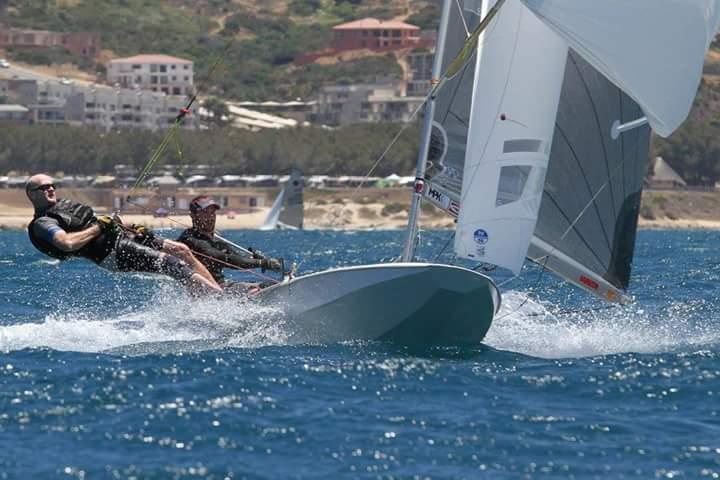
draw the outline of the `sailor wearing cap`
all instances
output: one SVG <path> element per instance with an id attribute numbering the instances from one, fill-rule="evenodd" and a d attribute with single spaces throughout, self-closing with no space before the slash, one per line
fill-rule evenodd
<path id="1" fill-rule="evenodd" d="M 195 198 L 190 202 L 189 210 L 192 221 L 192 228 L 184 230 L 177 240 L 189 247 L 206 267 L 216 281 L 220 284 L 227 287 L 229 283 L 226 280 L 223 272 L 224 268 L 248 269 L 259 268 L 263 270 L 282 271 L 282 262 L 273 258 L 267 258 L 258 252 L 254 252 L 253 256 L 245 255 L 229 244 L 215 235 L 216 215 L 221 208 L 220 204 L 210 197 L 204 195 Z"/>

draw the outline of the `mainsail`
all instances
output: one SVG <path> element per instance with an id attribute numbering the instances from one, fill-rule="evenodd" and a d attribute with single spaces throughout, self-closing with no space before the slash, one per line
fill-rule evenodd
<path id="1" fill-rule="evenodd" d="M 612 125 L 616 123 L 625 124 L 642 116 L 643 112 L 637 104 L 571 49 L 566 57 L 559 105 L 539 214 L 527 255 L 533 260 L 569 281 L 609 301 L 623 301 L 626 297 L 622 294 L 628 285 L 638 217 L 641 188 L 647 166 L 650 127 L 644 126 L 613 136 Z M 442 168 L 428 183 L 425 196 L 455 216 L 460 207 L 460 189 L 464 175 L 462 166 L 450 170 L 452 177 Z M 449 164 L 452 142 L 432 144 L 447 145 L 431 158 L 432 166 Z M 468 137 L 465 131 L 455 143 L 454 150 L 464 153 L 462 139 Z M 439 139 L 449 139 L 450 135 L 437 135 L 441 131 L 436 123 L 434 131 Z M 438 103 L 443 101 L 444 89 L 438 96 Z M 464 100 L 455 98 L 455 103 L 462 105 Z M 496 263 L 490 255 L 485 261 Z M 463 75 L 472 76 L 468 68 Z"/>
<path id="2" fill-rule="evenodd" d="M 429 200 L 436 206 L 454 216 L 458 215 L 467 140 L 473 84 L 475 77 L 475 53 L 473 53 L 459 72 L 447 80 L 435 98 L 435 111 L 428 155 L 428 168 L 426 175 L 428 182 L 425 188 L 425 198 Z M 462 50 L 467 37 L 467 32 L 475 30 L 480 22 L 480 0 L 465 0 L 461 4 L 455 3 L 451 9 L 443 58 L 442 72 L 446 72 L 448 67 Z"/>
<path id="3" fill-rule="evenodd" d="M 435 106 L 428 157 L 427 184 L 423 195 L 434 204 L 454 216 L 458 215 L 467 140 L 476 58 L 474 51 L 458 72 L 446 81 L 435 97 Z M 480 22 L 480 0 L 463 0 L 452 5 L 448 21 L 448 29 L 443 52 L 439 52 L 443 59 L 441 71 L 445 72 L 464 47 L 469 32 L 474 31 Z"/>
<path id="4" fill-rule="evenodd" d="M 668 136 L 686 119 L 696 95 L 708 46 L 720 28 L 720 0 L 522 0 L 542 21 L 568 42 L 570 46 L 605 76 L 639 104 L 653 129 L 661 136 Z"/>
<path id="5" fill-rule="evenodd" d="M 528 257 L 542 266 L 554 271 L 567 280 L 609 301 L 624 301 L 623 292 L 628 286 L 640 205 L 641 192 L 647 168 L 650 130 L 647 124 L 614 137 L 611 126 L 616 122 L 626 123 L 643 115 L 638 105 L 572 50 L 568 57 L 563 88 L 540 212 Z"/>
<path id="6" fill-rule="evenodd" d="M 519 0 L 507 0 L 492 26 L 482 34 L 478 48 L 468 140 L 462 183 L 461 207 L 455 238 L 455 251 L 458 256 L 501 266 L 517 273 L 522 267 L 538 215 L 567 55 L 567 44 L 528 11 Z"/>
<path id="7" fill-rule="evenodd" d="M 283 229 L 302 229 L 304 217 L 303 188 L 302 172 L 296 168 L 291 171 L 289 178 L 276 198 L 260 230 Z"/>

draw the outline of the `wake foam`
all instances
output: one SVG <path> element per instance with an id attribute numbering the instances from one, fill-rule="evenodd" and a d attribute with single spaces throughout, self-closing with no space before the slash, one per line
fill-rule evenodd
<path id="1" fill-rule="evenodd" d="M 573 358 L 623 353 L 661 353 L 678 351 L 720 343 L 720 334 L 705 321 L 697 321 L 692 312 L 692 307 L 682 304 L 676 304 L 657 313 L 649 313 L 636 305 L 589 312 L 567 314 L 555 316 L 552 312 L 560 310 L 554 306 L 527 300 L 526 293 L 510 291 L 503 295 L 503 305 L 485 339 L 485 343 L 496 349 L 510 351 L 542 358 Z"/>
<path id="2" fill-rule="evenodd" d="M 90 315 L 80 310 L 46 316 L 40 323 L 27 323 L 0 327 L 0 350 L 5 352 L 36 348 L 49 348 L 54 350 L 93 353 L 111 351 L 123 352 L 124 347 L 143 344 L 142 350 L 128 349 L 137 353 L 172 353 L 168 346 L 173 343 L 186 344 L 178 350 L 186 351 L 188 343 L 200 346 L 194 350 L 202 350 L 232 347 L 254 348 L 262 346 L 286 344 L 288 335 L 284 328 L 282 312 L 272 308 L 262 307 L 233 298 L 192 300 L 175 290 L 169 295 L 162 295 L 153 303 L 136 308 L 129 312 L 108 318 Z M 156 344 L 162 348 L 152 348 Z"/>

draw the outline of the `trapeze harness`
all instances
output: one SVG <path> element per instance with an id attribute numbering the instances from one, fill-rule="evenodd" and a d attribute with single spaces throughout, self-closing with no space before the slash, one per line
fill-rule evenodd
<path id="1" fill-rule="evenodd" d="M 76 252 L 66 252 L 60 249 L 50 242 L 40 237 L 35 233 L 34 225 L 40 218 L 48 217 L 57 221 L 60 228 L 70 233 L 85 230 L 96 222 L 96 218 L 91 207 L 66 199 L 60 199 L 55 205 L 43 211 L 37 212 L 28 227 L 28 234 L 33 245 L 40 251 L 51 257 L 63 260 L 77 256 L 87 258 L 97 263 L 101 263 L 110 253 L 114 248 L 118 234 L 110 231 L 103 232 Z"/>
<path id="2" fill-rule="evenodd" d="M 46 216 L 57 221 L 60 228 L 70 233 L 84 230 L 95 224 L 97 220 L 91 207 L 66 199 L 61 199 L 52 208 L 36 213 L 28 228 L 30 240 L 38 250 L 54 258 L 65 260 L 72 257 L 84 257 L 104 266 L 103 261 L 114 251 L 115 259 L 112 270 L 153 272 L 162 273 L 181 281 L 189 280 L 194 272 L 185 262 L 171 255 L 161 255 L 160 250 L 162 242 L 152 246 L 138 242 L 136 236 L 124 231 L 116 230 L 103 231 L 95 238 L 76 252 L 65 252 L 36 234 L 33 227 L 36 221 Z"/>

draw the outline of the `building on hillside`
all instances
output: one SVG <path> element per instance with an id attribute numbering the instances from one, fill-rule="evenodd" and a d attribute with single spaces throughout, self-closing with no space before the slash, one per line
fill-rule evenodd
<path id="1" fill-rule="evenodd" d="M 114 128 L 138 128 L 151 130 L 168 128 L 174 125 L 180 110 L 186 106 L 187 100 L 181 96 L 172 96 L 159 92 L 145 90 L 115 89 L 102 86 L 95 86 L 83 89 L 85 117 L 84 124 L 107 130 Z M 196 115 L 190 115 L 185 117 L 181 125 L 184 129 L 197 129 L 199 125 L 199 120 Z"/>
<path id="2" fill-rule="evenodd" d="M 650 189 L 679 189 L 686 188 L 687 186 L 686 182 L 662 157 L 658 156 L 651 163 L 646 182 L 646 187 Z"/>
<path id="3" fill-rule="evenodd" d="M 310 122 L 328 125 L 339 126 L 357 123 L 388 122 L 405 122 L 410 121 L 413 114 L 423 103 L 425 97 L 417 97 L 401 96 L 399 87 L 396 82 L 386 83 L 326 86 L 321 89 L 310 117 Z"/>
<path id="4" fill-rule="evenodd" d="M 95 32 L 73 32 L 63 33 L 50 31 L 9 28 L 0 24 L 0 48 L 15 47 L 40 48 L 61 47 L 66 49 L 75 55 L 79 55 L 90 58 L 95 58 L 101 50 L 101 37 L 99 33 Z"/>
<path id="5" fill-rule="evenodd" d="M 31 119 L 30 116 L 30 110 L 22 105 L 0 104 L 0 124 L 6 123 L 29 124 Z"/>
<path id="6" fill-rule="evenodd" d="M 409 96 L 426 96 L 429 92 L 432 86 L 432 71 L 434 59 L 434 49 L 431 51 L 424 51 L 412 52 L 406 56 L 408 67 L 406 82 L 406 94 Z"/>
<path id="7" fill-rule="evenodd" d="M 366 18 L 333 27 L 334 35 L 331 48 L 340 51 L 363 49 L 378 50 L 412 48 L 418 46 L 420 42 L 420 28 L 400 21 L 384 21 L 373 18 Z"/>
<path id="8" fill-rule="evenodd" d="M 169 95 L 194 95 L 194 69 L 192 61 L 166 55 L 152 54 L 145 54 L 126 58 L 120 58 L 112 60 L 107 64 L 107 80 L 109 84 L 127 88 L 137 88 L 159 92 Z"/>
<path id="9" fill-rule="evenodd" d="M 137 128 L 153 130 L 167 128 L 173 125 L 180 109 L 186 107 L 187 99 L 183 96 L 169 96 L 164 93 L 129 89 L 116 89 L 99 85 L 64 84 L 57 81 L 11 80 L 0 80 L 0 94 L 15 103 L 23 105 L 30 109 L 31 123 L 39 123 L 85 125 L 107 130 L 114 128 Z M 199 127 L 199 119 L 194 115 L 185 116 L 181 126 L 186 129 L 195 129 Z"/>
<path id="10" fill-rule="evenodd" d="M 419 48 L 433 48 L 436 42 L 436 35 L 431 32 L 421 32 L 419 27 L 402 22 L 393 20 L 385 21 L 374 18 L 366 18 L 333 27 L 333 38 L 329 47 L 321 51 L 305 53 L 296 57 L 293 63 L 300 65 L 311 63 L 320 58 L 336 56 L 346 51 L 361 50 L 368 50 L 378 53 Z"/>

